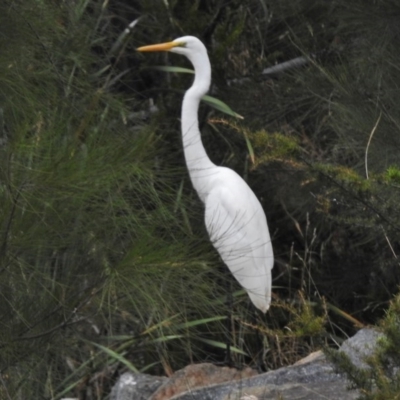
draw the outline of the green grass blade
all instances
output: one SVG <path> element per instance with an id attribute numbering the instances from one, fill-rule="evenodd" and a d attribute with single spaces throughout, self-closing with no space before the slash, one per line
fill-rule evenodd
<path id="1" fill-rule="evenodd" d="M 165 72 L 178 73 L 183 73 L 194 74 L 194 71 L 190 69 L 181 67 L 173 66 L 151 66 L 153 67 L 148 67 L 148 69 L 152 69 Z"/>
<path id="2" fill-rule="evenodd" d="M 204 95 L 202 99 L 203 101 L 212 107 L 226 114 L 234 117 L 240 119 L 244 119 L 244 117 L 239 114 L 235 112 L 225 103 L 218 99 L 208 95 Z"/>
<path id="3" fill-rule="evenodd" d="M 139 370 L 121 354 L 118 353 L 106 347 L 96 343 L 92 342 L 91 343 L 91 344 L 97 347 L 108 355 L 112 358 L 118 361 L 123 364 L 127 367 L 132 371 L 139 374 Z"/>
<path id="4" fill-rule="evenodd" d="M 227 347 L 226 343 L 223 343 L 218 341 L 201 338 L 197 338 L 197 340 L 212 346 L 218 348 L 226 350 Z M 230 349 L 231 352 L 243 355 L 245 356 L 249 356 L 247 353 L 240 349 L 231 346 Z"/>
<path id="5" fill-rule="evenodd" d="M 232 110 L 227 104 L 216 98 L 208 95 L 204 95 L 202 99 L 203 101 L 212 107 L 226 114 L 234 117 L 240 119 L 244 119 L 244 117 Z M 183 73 L 194 74 L 193 70 L 181 67 L 173 66 L 154 66 L 148 68 L 166 72 L 177 73 Z"/>
<path id="6" fill-rule="evenodd" d="M 213 322 L 217 321 L 226 320 L 227 317 L 225 316 L 217 316 L 219 317 L 214 317 L 202 319 L 200 320 L 190 321 L 180 324 L 176 326 L 176 329 L 184 329 L 193 327 L 209 323 L 209 322 Z"/>
<path id="7" fill-rule="evenodd" d="M 161 343 L 169 341 L 179 339 L 181 339 L 185 336 L 181 335 L 169 335 L 165 336 L 162 336 L 148 342 L 151 343 Z"/>

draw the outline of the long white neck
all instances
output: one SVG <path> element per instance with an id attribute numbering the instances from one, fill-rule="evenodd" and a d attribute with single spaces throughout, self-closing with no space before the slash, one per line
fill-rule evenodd
<path id="1" fill-rule="evenodd" d="M 203 202 L 207 194 L 207 183 L 214 167 L 216 167 L 208 157 L 203 145 L 199 129 L 198 114 L 199 104 L 202 96 L 206 94 L 209 88 L 211 80 L 211 68 L 209 60 L 206 53 L 204 54 L 195 54 L 189 58 L 192 63 L 195 71 L 195 79 L 193 84 L 185 94 L 182 105 L 181 124 L 183 145 L 185 158 L 191 180 L 194 187 Z"/>

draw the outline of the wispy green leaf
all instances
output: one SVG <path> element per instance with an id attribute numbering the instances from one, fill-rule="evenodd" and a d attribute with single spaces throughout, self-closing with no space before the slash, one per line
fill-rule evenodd
<path id="1" fill-rule="evenodd" d="M 162 336 L 149 341 L 151 343 L 158 343 L 165 342 L 178 339 L 181 339 L 185 336 L 181 335 L 165 335 L 167 336 Z"/>
<path id="2" fill-rule="evenodd" d="M 204 95 L 202 99 L 203 101 L 212 107 L 226 114 L 234 117 L 240 119 L 244 119 L 244 117 L 232 110 L 227 104 L 216 98 L 208 95 Z M 148 68 L 166 72 L 181 73 L 185 73 L 194 74 L 193 70 L 181 67 L 173 66 L 154 66 Z"/>
<path id="3" fill-rule="evenodd" d="M 232 110 L 227 104 L 216 98 L 208 95 L 204 95 L 202 99 L 205 103 L 209 104 L 212 107 L 228 115 L 235 117 L 235 118 L 244 119 L 244 117 L 237 113 Z"/>
<path id="4" fill-rule="evenodd" d="M 206 318 L 204 319 L 192 321 L 188 321 L 184 323 L 176 325 L 175 327 L 176 329 L 180 329 L 184 328 L 184 329 L 205 324 L 212 322 L 224 320 L 228 317 L 225 316 L 220 316 L 216 317 Z"/>
<path id="5" fill-rule="evenodd" d="M 178 73 L 183 73 L 194 74 L 194 71 L 190 69 L 182 67 L 174 66 L 150 66 L 152 67 L 148 67 L 148 69 L 152 69 L 165 72 Z"/>
<path id="6" fill-rule="evenodd" d="M 249 154 L 251 161 L 254 165 L 255 161 L 255 156 L 253 147 L 248 137 L 248 136 L 244 130 L 244 133 L 246 144 Z"/>
<path id="7" fill-rule="evenodd" d="M 137 368 L 121 354 L 118 353 L 106 347 L 94 342 L 91 342 L 91 344 L 97 347 L 108 355 L 112 358 L 120 362 L 130 369 L 132 371 L 136 373 L 138 373 L 139 372 Z"/>
<path id="8" fill-rule="evenodd" d="M 201 338 L 197 338 L 197 340 L 212 346 L 218 348 L 226 350 L 228 348 L 227 347 L 226 343 L 220 342 L 218 341 Z M 250 356 L 247 353 L 242 350 L 237 348 L 238 347 L 231 346 L 230 349 L 231 352 L 239 354 L 246 356 Z"/>

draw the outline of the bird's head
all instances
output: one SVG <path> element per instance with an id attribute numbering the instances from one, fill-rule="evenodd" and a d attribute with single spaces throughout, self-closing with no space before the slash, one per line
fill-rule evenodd
<path id="1" fill-rule="evenodd" d="M 137 48 L 137 51 L 141 52 L 145 52 L 168 51 L 186 56 L 193 65 L 195 72 L 195 79 L 191 89 L 196 91 L 200 97 L 207 93 L 211 80 L 211 67 L 206 48 L 200 40 L 192 36 L 185 36 L 176 39 L 170 42 L 145 46 Z"/>
<path id="2" fill-rule="evenodd" d="M 200 40 L 195 37 L 191 36 L 186 36 L 175 39 L 174 41 L 151 45 L 137 48 L 137 51 L 142 52 L 170 51 L 171 52 L 183 55 L 191 60 L 197 55 L 202 55 L 207 54 L 206 48 Z"/>

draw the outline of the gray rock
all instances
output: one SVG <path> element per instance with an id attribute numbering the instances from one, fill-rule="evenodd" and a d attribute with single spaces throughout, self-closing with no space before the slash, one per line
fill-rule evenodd
<path id="1" fill-rule="evenodd" d="M 177 371 L 169 378 L 167 382 L 158 389 L 148 400 L 166 400 L 185 392 L 189 390 L 194 390 L 198 388 L 202 388 L 225 383 L 230 383 L 243 380 L 243 379 L 253 377 L 259 375 L 256 371 L 250 368 L 245 368 L 241 370 L 224 366 L 225 367 L 219 367 L 209 363 L 203 363 L 199 364 L 191 364 L 182 369 Z"/>
<path id="2" fill-rule="evenodd" d="M 374 329 L 368 328 L 364 328 L 359 331 L 352 337 L 345 341 L 340 348 L 340 350 L 347 354 L 354 365 L 360 368 L 366 369 L 368 366 L 364 360 L 366 357 L 371 356 L 373 352 L 377 345 L 379 339 L 381 339 L 384 335 L 380 332 Z"/>
<path id="3" fill-rule="evenodd" d="M 169 378 L 153 376 L 145 374 L 128 373 L 121 375 L 111 392 L 110 396 L 110 400 L 146 400 Z"/>
<path id="4" fill-rule="evenodd" d="M 171 400 L 239 400 L 245 396 L 253 395 L 259 400 L 280 398 L 286 400 L 308 399 L 312 400 L 321 399 L 332 399 L 351 400 L 355 399 L 360 395 L 355 391 L 350 392 L 346 390 L 348 384 L 344 377 L 334 372 L 333 366 L 328 362 L 322 352 L 317 352 L 292 366 L 282 368 L 262 374 L 252 378 L 242 380 L 237 383 L 231 383 L 220 385 L 216 385 L 205 388 L 187 392 L 178 396 L 171 397 Z"/>
<path id="5" fill-rule="evenodd" d="M 360 396 L 357 390 L 346 390 L 349 383 L 344 376 L 336 373 L 333 366 L 320 350 L 299 361 L 292 366 L 282 368 L 252 377 L 220 384 L 209 385 L 195 389 L 188 387 L 186 392 L 170 397 L 171 400 L 243 400 L 247 399 L 258 400 L 276 399 L 293 400 L 317 400 L 321 399 L 328 400 L 354 400 Z M 147 400 L 166 379 L 150 377 L 148 375 L 124 374 L 114 389 L 110 400 Z M 372 354 L 382 334 L 373 329 L 366 328 L 361 330 L 353 337 L 345 341 L 340 349 L 347 354 L 355 365 L 364 368 L 369 368 L 363 359 Z"/>

